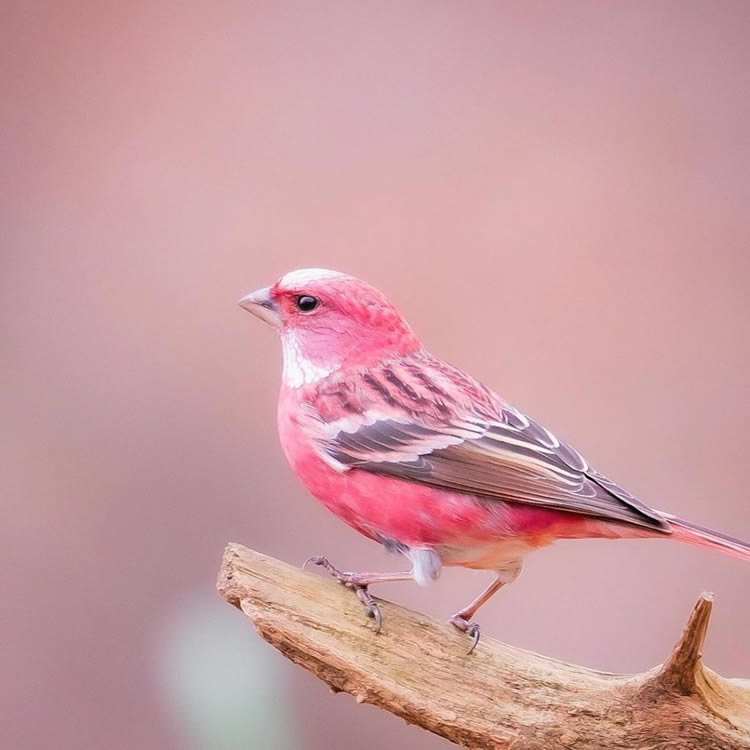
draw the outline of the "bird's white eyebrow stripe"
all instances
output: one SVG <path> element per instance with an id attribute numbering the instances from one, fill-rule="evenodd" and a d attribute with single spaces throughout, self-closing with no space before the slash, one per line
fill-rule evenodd
<path id="1" fill-rule="evenodd" d="M 328 279 L 343 278 L 347 275 L 330 269 L 318 268 L 307 268 L 303 269 L 299 269 L 286 273 L 280 280 L 280 286 L 292 288 L 304 285 L 311 282 L 322 281 Z"/>

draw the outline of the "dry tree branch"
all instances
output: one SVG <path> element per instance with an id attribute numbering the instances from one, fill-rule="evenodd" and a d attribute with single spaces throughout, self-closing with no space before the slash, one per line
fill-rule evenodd
<path id="1" fill-rule="evenodd" d="M 635 750 L 640 749 L 750 750 L 750 681 L 723 678 L 702 665 L 701 651 L 712 606 L 712 595 L 701 595 L 679 640 L 665 664 L 640 675 L 610 674 L 560 662 L 483 637 L 479 650 L 467 656 L 465 636 L 446 625 L 392 603 L 379 601 L 384 619 L 382 633 L 376 637 L 355 596 L 339 584 L 232 543 L 226 548 L 217 584 L 221 595 L 251 618 L 260 635 L 291 660 L 314 673 L 334 690 L 351 693 L 359 703 L 369 702 L 463 746 L 476 749 L 551 750 L 555 748 Z"/>

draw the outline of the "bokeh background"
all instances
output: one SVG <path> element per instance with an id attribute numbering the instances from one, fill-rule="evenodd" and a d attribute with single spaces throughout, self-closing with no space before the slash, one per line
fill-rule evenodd
<path id="1" fill-rule="evenodd" d="M 433 351 L 474 373 L 582 449 L 594 464 L 655 505 L 750 539 L 747 484 L 750 344 L 750 3 L 679 2 L 437 2 L 3 3 L 2 12 L 0 347 L 3 449 L 0 453 L 0 745 L 5 748 L 176 748 L 304 750 L 448 747 L 447 743 L 327 688 L 274 653 L 212 589 L 222 549 L 232 539 L 295 563 L 323 552 L 347 569 L 398 565 L 307 497 L 284 463 L 274 429 L 281 352 L 272 332 L 237 307 L 236 298 L 296 267 L 325 266 L 357 274 L 389 292 Z M 642 671 L 665 657 L 699 591 L 714 590 L 718 598 L 705 655 L 708 664 L 723 674 L 750 677 L 750 565 L 702 550 L 660 542 L 577 542 L 561 544 L 529 558 L 523 578 L 482 610 L 484 631 L 518 646 L 605 670 Z M 384 586 L 379 593 L 445 618 L 486 583 L 482 574 L 450 570 L 435 587 Z"/>

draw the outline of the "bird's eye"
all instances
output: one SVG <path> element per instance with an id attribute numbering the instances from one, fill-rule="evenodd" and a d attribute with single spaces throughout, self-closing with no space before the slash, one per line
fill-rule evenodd
<path id="1" fill-rule="evenodd" d="M 302 312 L 309 313 L 316 309 L 319 305 L 319 301 L 316 297 L 308 295 L 300 295 L 296 297 L 296 307 Z"/>

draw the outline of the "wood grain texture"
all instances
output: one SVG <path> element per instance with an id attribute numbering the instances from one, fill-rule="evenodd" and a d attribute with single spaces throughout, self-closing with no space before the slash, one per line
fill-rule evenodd
<path id="1" fill-rule="evenodd" d="M 723 678 L 703 666 L 700 654 L 710 615 L 713 597 L 702 595 L 672 653 L 663 665 L 640 675 L 609 674 L 558 661 L 500 643 L 484 635 L 475 653 L 467 655 L 467 638 L 452 627 L 395 604 L 378 599 L 383 616 L 383 631 L 376 637 L 354 593 L 332 580 L 313 574 L 232 543 L 226 548 L 217 584 L 222 596 L 250 617 L 260 635 L 292 661 L 314 673 L 334 690 L 352 694 L 358 702 L 371 703 L 463 746 L 476 749 L 549 750 L 556 748 L 595 749 L 627 749 L 750 750 L 750 681 Z"/>

